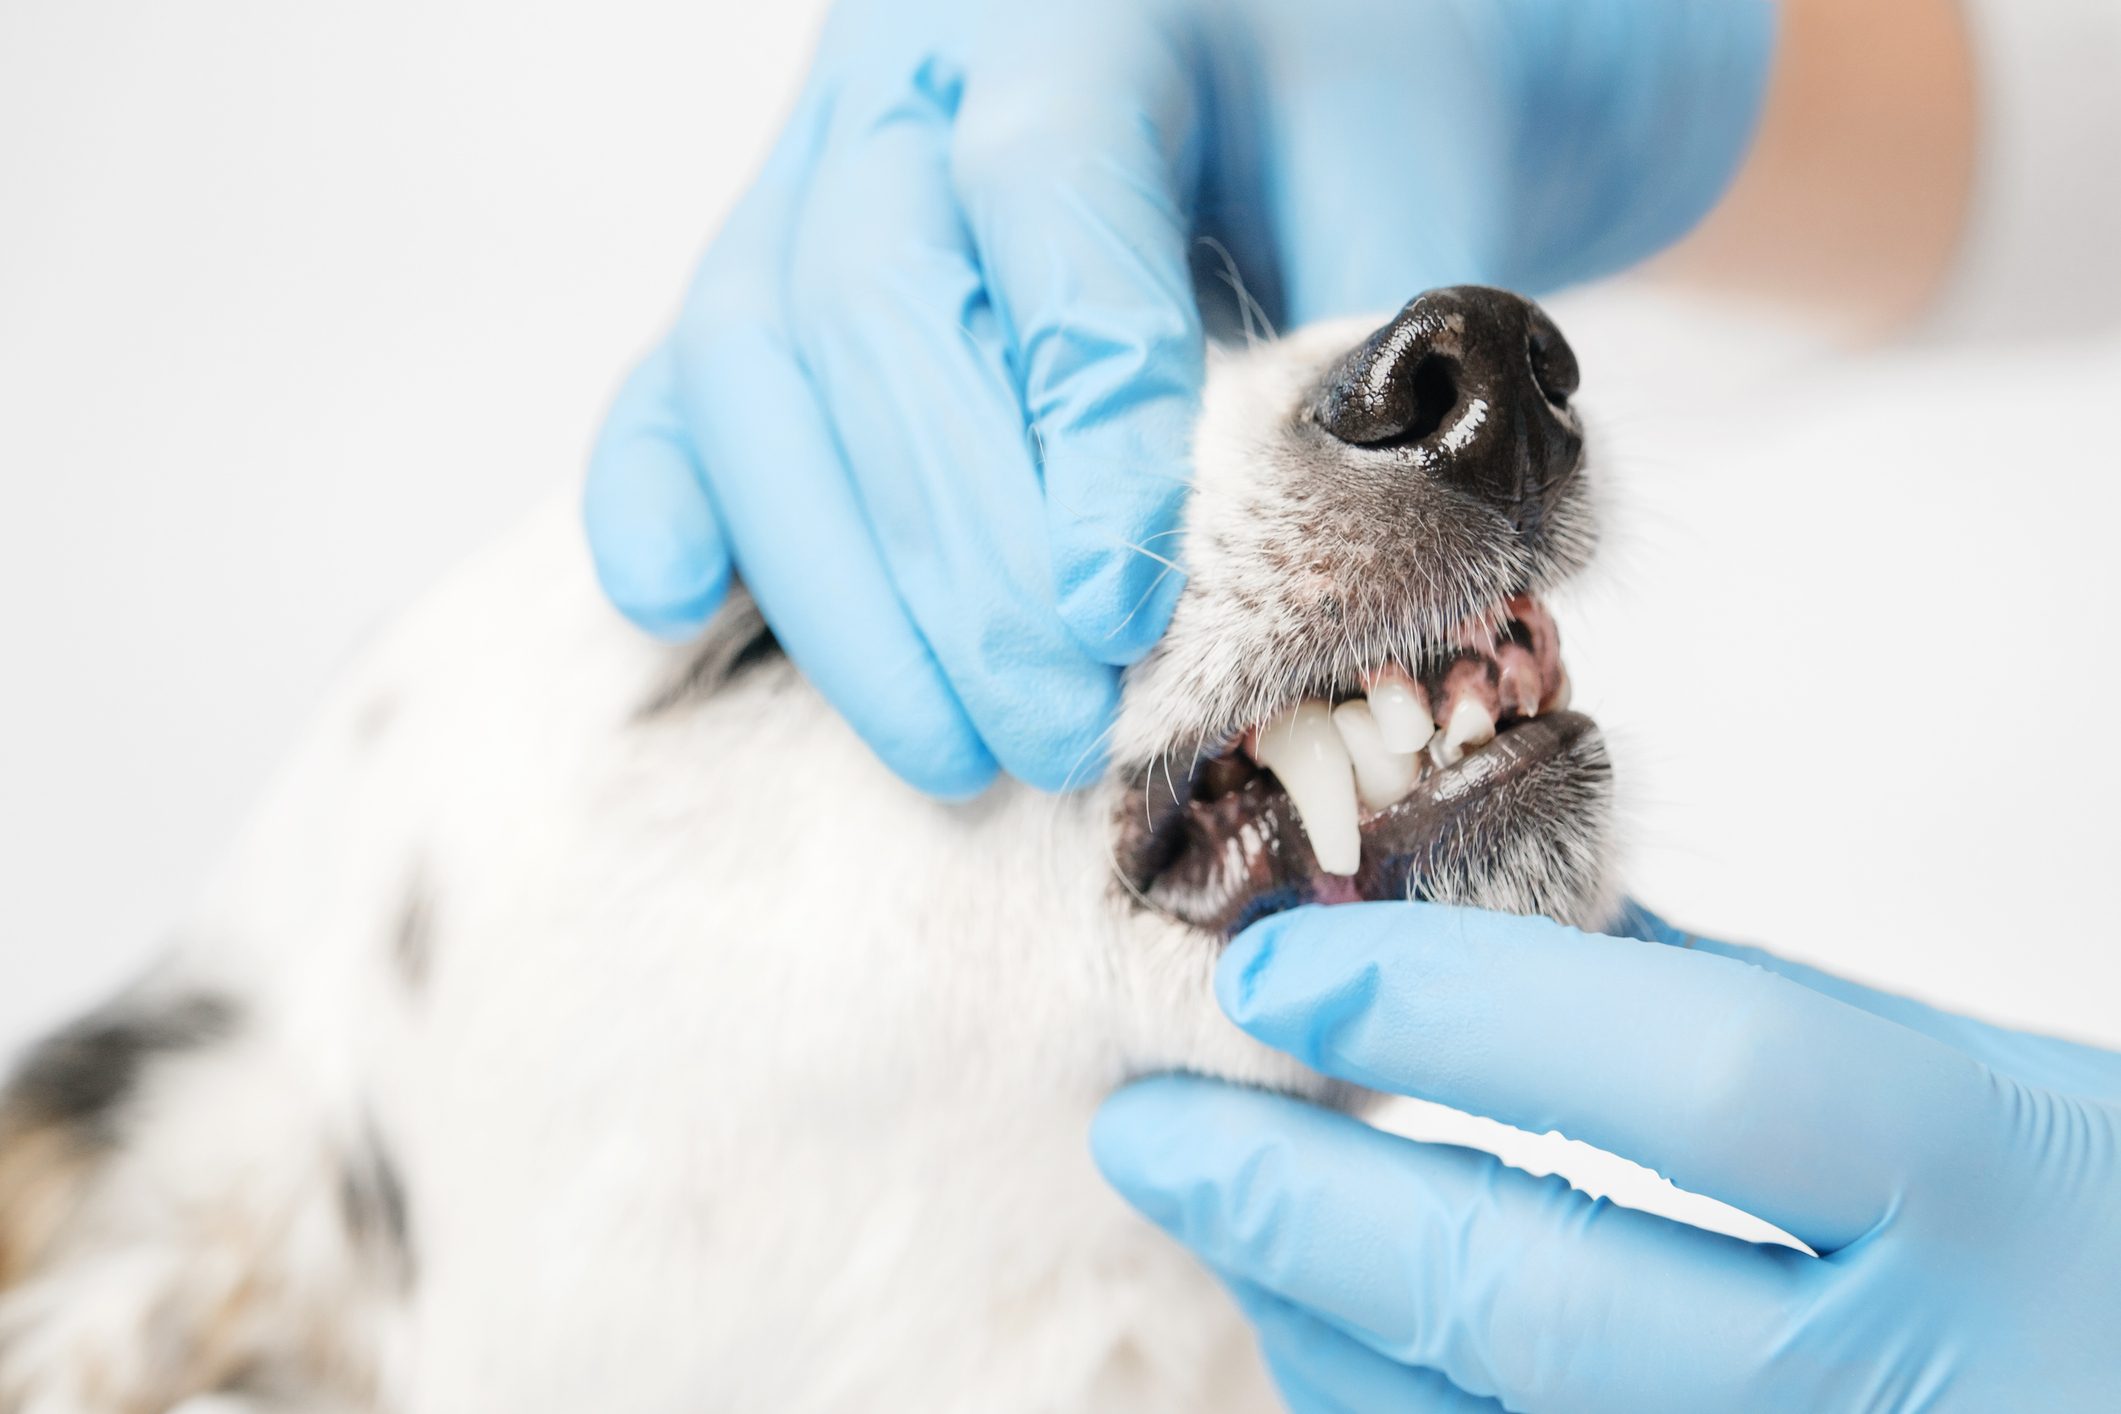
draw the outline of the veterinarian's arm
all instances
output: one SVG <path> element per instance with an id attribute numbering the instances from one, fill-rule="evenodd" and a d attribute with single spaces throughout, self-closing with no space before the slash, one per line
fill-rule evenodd
<path id="1" fill-rule="evenodd" d="M 2107 1408 L 2121 1376 L 2121 1055 L 1985 1026 L 1745 949 L 1685 937 L 1643 916 L 1635 938 L 1590 938 L 1549 922 L 1419 905 L 1361 905 L 1278 916 L 1242 935 L 1220 964 L 1218 996 L 1240 1026 L 1330 1075 L 1596 1144 L 1779 1225 L 1819 1254 L 1745 1243 L 1586 1198 L 1557 1178 L 1535 1179 L 1472 1151 L 1410 1142 L 1290 1099 L 1183 1077 L 1144 1081 L 1109 1101 L 1094 1132 L 1098 1160 L 1122 1193 L 1224 1275 L 1259 1328 L 1271 1366 L 1297 1409 L 1725 1410 Z"/>
<path id="2" fill-rule="evenodd" d="M 1784 0 L 1780 52 L 1757 139 L 1725 201 L 1667 261 L 1672 272 L 1767 301 L 1816 309 L 1852 329 L 1867 331 L 1903 322 L 1927 307 L 1944 284 L 1959 250 L 1973 188 L 1977 132 L 1976 57 L 1960 0 Z"/>
<path id="3" fill-rule="evenodd" d="M 1818 314 L 1847 331 L 1870 335 L 1916 321 L 1926 335 L 2021 339 L 2110 329 L 2121 322 L 2121 286 L 2112 255 L 2121 242 L 2121 192 L 2112 155 L 2121 144 L 2121 96 L 2113 81 L 2121 56 L 2121 6 L 2067 0 L 1784 0 L 1780 53 L 1759 135 L 1733 188 L 1708 221 L 1663 263 L 1677 275 Z"/>
<path id="4" fill-rule="evenodd" d="M 1766 0 L 1321 0 L 1099 0 L 1069 5 L 850 0 L 834 12 L 787 132 L 702 262 L 672 333 L 622 393 L 591 464 L 585 511 L 599 573 L 614 602 L 651 631 L 681 637 L 700 626 L 738 574 L 794 660 L 899 774 L 939 795 L 973 793 L 1000 767 L 1047 788 L 1092 779 L 1124 665 L 1161 635 L 1183 578 L 1177 523 L 1187 484 L 1186 441 L 1203 376 L 1204 339 L 1193 279 L 1228 256 L 1249 283 L 1248 323 L 1390 309 L 1425 287 L 1470 280 L 1539 291 L 1627 266 L 1675 241 L 1715 202 L 1747 147 L 1767 79 L 1776 12 Z"/>

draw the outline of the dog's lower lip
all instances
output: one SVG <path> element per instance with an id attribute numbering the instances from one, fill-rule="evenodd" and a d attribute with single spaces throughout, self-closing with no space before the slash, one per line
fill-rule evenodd
<path id="1" fill-rule="evenodd" d="M 1141 787 L 1128 798 L 1141 852 L 1123 872 L 1130 886 L 1149 905 L 1211 933 L 1228 936 L 1262 916 L 1302 903 L 1390 899 L 1421 895 L 1423 882 L 1440 857 L 1498 825 L 1494 812 L 1510 803 L 1512 784 L 1569 754 L 1597 732 L 1592 718 L 1573 711 L 1559 710 L 1513 722 L 1490 743 L 1449 768 L 1428 773 L 1404 799 L 1361 818 L 1361 865 L 1352 878 L 1321 871 L 1287 794 L 1266 774 L 1211 802 L 1184 801 L 1175 790 L 1159 811 L 1165 784 Z M 1590 752 L 1604 770 L 1594 739 Z"/>
<path id="2" fill-rule="evenodd" d="M 1564 710 L 1518 721 L 1498 734 L 1493 741 L 1450 768 L 1424 778 L 1407 797 L 1362 821 L 1366 844 L 1374 833 L 1389 830 L 1399 821 L 1429 815 L 1565 749 L 1596 728 L 1591 718 L 1581 713 Z"/>

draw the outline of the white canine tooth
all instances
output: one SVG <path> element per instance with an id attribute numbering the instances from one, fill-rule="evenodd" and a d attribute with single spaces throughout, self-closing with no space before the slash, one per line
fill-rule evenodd
<path id="1" fill-rule="evenodd" d="M 1536 716 L 1539 712 L 1541 696 L 1541 672 L 1531 652 L 1515 643 L 1507 643 L 1498 648 L 1495 659 L 1498 694 L 1505 710 L 1513 710 L 1523 717 Z"/>
<path id="2" fill-rule="evenodd" d="M 1369 684 L 1367 698 L 1383 744 L 1389 750 L 1400 753 L 1416 753 L 1428 744 L 1435 730 L 1435 724 L 1414 683 L 1397 669 L 1378 673 Z"/>
<path id="3" fill-rule="evenodd" d="M 1362 804 L 1370 810 L 1381 810 L 1406 797 L 1419 775 L 1419 755 L 1391 751 L 1386 745 L 1369 704 L 1360 698 L 1342 703 L 1332 710 L 1332 718 L 1353 765 L 1357 794 Z"/>
<path id="4" fill-rule="evenodd" d="M 1493 739 L 1495 732 L 1495 720 L 1486 707 L 1476 696 L 1461 699 L 1452 709 L 1448 724 L 1430 745 L 1430 755 L 1437 766 L 1449 768 L 1463 759 L 1468 749 L 1480 746 Z"/>
<path id="5" fill-rule="evenodd" d="M 1353 769 L 1349 754 L 1332 722 L 1326 704 L 1314 698 L 1260 728 L 1253 754 L 1275 775 L 1293 803 L 1320 867 L 1331 875 L 1353 876 L 1359 868 L 1361 846 Z"/>

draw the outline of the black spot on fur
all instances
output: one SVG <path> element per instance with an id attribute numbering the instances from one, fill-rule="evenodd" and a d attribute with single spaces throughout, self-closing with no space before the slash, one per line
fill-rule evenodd
<path id="1" fill-rule="evenodd" d="M 82 1018 L 35 1046 L 26 1056 L 9 1087 L 8 1103 L 38 1123 L 65 1127 L 94 1145 L 107 1146 L 116 1143 L 122 1110 L 146 1071 L 158 1058 L 196 1049 L 223 1039 L 233 1032 L 240 1016 L 232 1001 L 217 995 L 194 993 L 155 999 L 124 997 Z"/>
<path id="2" fill-rule="evenodd" d="M 424 987 L 432 966 L 435 938 L 435 899 L 424 870 L 416 870 L 399 909 L 391 940 L 393 963 L 401 980 L 408 989 L 417 991 Z"/>
<path id="3" fill-rule="evenodd" d="M 341 1160 L 339 1194 L 342 1216 L 351 1243 L 403 1287 L 412 1285 L 416 1272 L 407 1196 L 401 1172 L 376 1127 L 370 1122 Z"/>
<path id="4" fill-rule="evenodd" d="M 722 609 L 716 614 L 683 671 L 637 710 L 636 721 L 653 721 L 709 699 L 756 670 L 771 663 L 785 661 L 783 651 L 753 601 L 741 588 L 733 588 Z"/>

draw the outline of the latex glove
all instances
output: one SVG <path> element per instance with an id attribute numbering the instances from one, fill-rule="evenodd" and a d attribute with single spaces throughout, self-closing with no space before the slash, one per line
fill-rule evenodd
<path id="1" fill-rule="evenodd" d="M 605 590 L 633 620 L 670 637 L 697 630 L 739 572 L 793 660 L 896 771 L 921 788 L 950 797 L 977 791 L 1000 766 L 1045 788 L 1094 779 L 1118 674 L 1160 635 L 1183 581 L 1175 529 L 1188 475 L 1185 445 L 1203 376 L 1203 332 L 1193 284 L 1197 234 L 1224 242 L 1267 314 L 1281 322 L 1395 307 L 1423 287 L 1466 280 L 1541 289 L 1626 265 L 1676 238 L 1710 206 L 1738 161 L 1758 109 L 1771 45 L 1772 6 L 1756 0 L 1089 0 L 1077 3 L 851 0 L 834 10 L 794 115 L 754 185 L 703 259 L 673 331 L 622 392 L 592 460 L 585 501 L 590 541 Z"/>
<path id="2" fill-rule="evenodd" d="M 1120 1092 L 1098 1117 L 1094 1152 L 1121 1192 L 1233 1282 L 1289 1403 L 1298 1409 L 1727 1410 L 2108 1409 L 2121 1385 L 2121 1055 L 1974 1023 L 1740 947 L 1681 937 L 1644 915 L 1636 931 L 1661 942 L 1588 936 L 1546 921 L 1429 906 L 1384 904 L 1300 910 L 1262 922 L 1235 941 L 1218 970 L 1218 997 L 1241 1027 L 1328 1074 L 1595 1144 L 1775 1223 L 1817 1251 L 1745 1243 L 1584 1197 L 1557 1178 L 1535 1179 L 1471 1150 L 1409 1142 L 1288 1098 L 1183 1077 L 1152 1079 Z"/>

